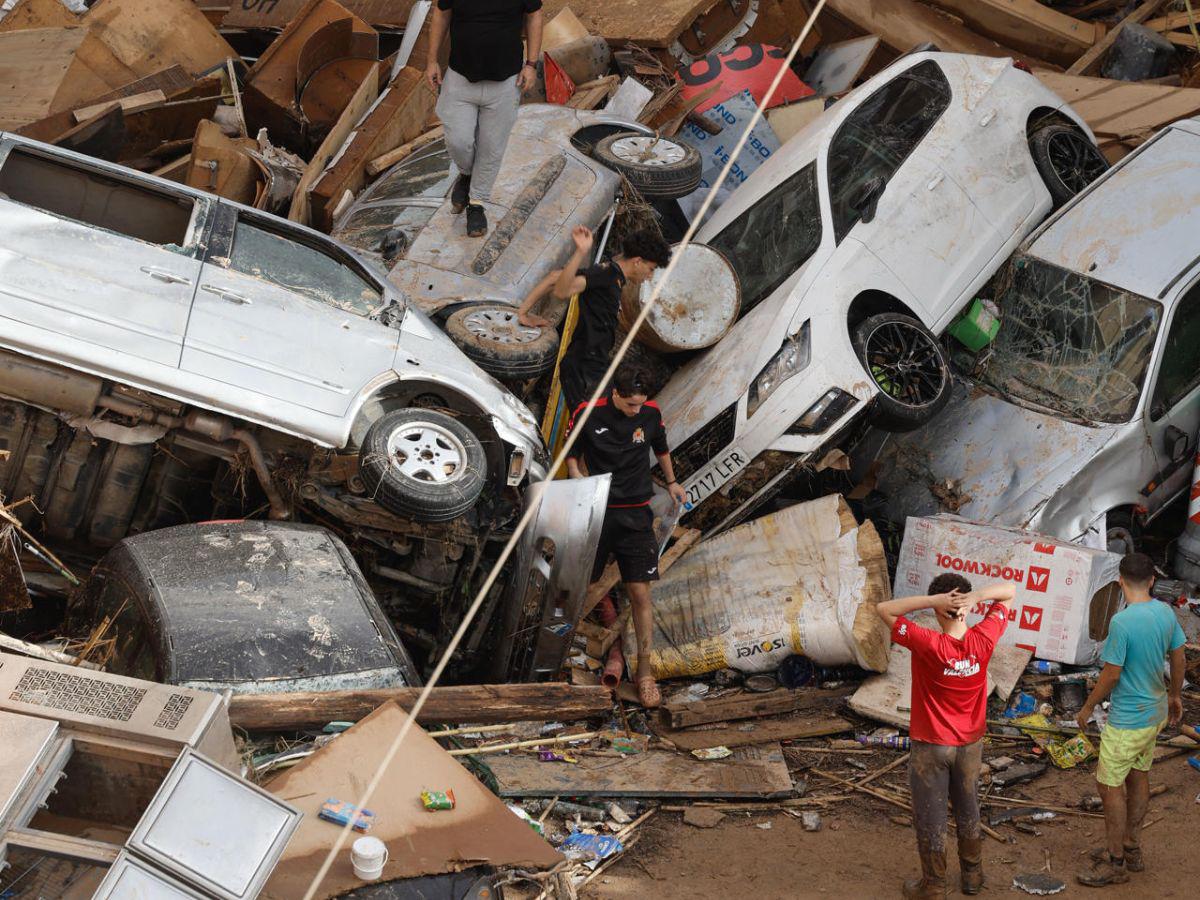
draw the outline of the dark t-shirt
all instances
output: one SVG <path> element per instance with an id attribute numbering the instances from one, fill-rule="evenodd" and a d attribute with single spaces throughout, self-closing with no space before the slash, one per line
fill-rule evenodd
<path id="1" fill-rule="evenodd" d="M 449 67 L 472 82 L 487 81 L 504 81 L 518 73 L 524 64 L 522 36 L 525 15 L 541 9 L 543 0 L 438 0 L 438 8 L 452 13 L 449 27 L 450 45 Z"/>
<path id="2" fill-rule="evenodd" d="M 569 456 L 584 459 L 589 475 L 613 474 L 607 503 L 611 507 L 641 506 L 647 504 L 653 495 L 650 454 L 646 451 L 648 445 L 658 456 L 668 452 L 667 438 L 660 411 L 654 401 L 647 401 L 636 416 L 627 416 L 613 405 L 608 398 L 600 398 L 585 425 Z M 581 403 L 572 417 L 572 430 L 586 403 Z"/>
<path id="3" fill-rule="evenodd" d="M 582 371 L 598 367 L 601 373 L 606 369 L 615 340 L 622 289 L 626 280 L 623 272 L 616 263 L 610 262 L 581 269 L 577 273 L 585 278 L 586 285 L 579 295 L 579 317 L 569 346 L 564 356 L 564 362 Z"/>

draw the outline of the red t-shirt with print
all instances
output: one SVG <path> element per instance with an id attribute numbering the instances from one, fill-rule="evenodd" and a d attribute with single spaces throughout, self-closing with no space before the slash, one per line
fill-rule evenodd
<path id="1" fill-rule="evenodd" d="M 961 746 L 978 740 L 986 731 L 987 666 L 996 643 L 1007 623 L 1005 606 L 993 603 L 982 621 L 970 628 L 961 639 L 918 625 L 905 617 L 898 617 L 892 627 L 892 641 L 911 650 L 912 655 L 911 738 L 918 741 L 948 746 Z"/>

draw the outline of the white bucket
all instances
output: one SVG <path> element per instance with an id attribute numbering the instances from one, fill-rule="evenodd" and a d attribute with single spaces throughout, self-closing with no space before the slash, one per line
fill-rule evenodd
<path id="1" fill-rule="evenodd" d="M 389 855 L 387 847 L 380 839 L 368 836 L 356 839 L 352 845 L 351 854 L 351 860 L 355 876 L 366 881 L 372 881 L 380 878 L 384 867 L 388 861 Z"/>

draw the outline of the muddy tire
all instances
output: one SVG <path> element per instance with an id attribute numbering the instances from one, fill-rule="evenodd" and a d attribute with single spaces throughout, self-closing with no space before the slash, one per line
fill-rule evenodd
<path id="1" fill-rule="evenodd" d="M 700 154 L 694 147 L 674 140 L 629 132 L 606 136 L 595 145 L 592 154 L 595 159 L 607 167 L 623 175 L 643 197 L 650 199 L 678 199 L 691 193 L 700 185 L 702 166 Z"/>
<path id="2" fill-rule="evenodd" d="M 1109 164 L 1097 146 L 1078 128 L 1055 124 L 1044 126 L 1035 131 L 1030 138 L 1030 151 L 1036 167 L 1052 197 L 1054 208 L 1058 208 L 1072 198 L 1108 169 Z"/>
<path id="3" fill-rule="evenodd" d="M 456 518 L 473 507 L 484 488 L 487 471 L 486 457 L 480 440 L 460 421 L 446 413 L 430 409 L 406 408 L 387 413 L 368 428 L 360 452 L 360 473 L 369 497 L 393 513 L 420 522 L 442 522 Z"/>
<path id="4" fill-rule="evenodd" d="M 445 331 L 459 348 L 484 371 L 502 380 L 521 380 L 538 377 L 553 368 L 559 347 L 559 336 L 553 327 L 540 328 L 521 325 L 517 320 L 516 310 L 510 305 L 473 305 L 456 311 L 447 318 Z"/>
<path id="5" fill-rule="evenodd" d="M 916 318 L 898 313 L 884 313 L 868 318 L 852 331 L 852 343 L 859 361 L 879 391 L 874 402 L 873 424 L 884 431 L 901 432 L 914 430 L 928 423 L 949 401 L 953 381 L 949 364 L 936 337 Z"/>

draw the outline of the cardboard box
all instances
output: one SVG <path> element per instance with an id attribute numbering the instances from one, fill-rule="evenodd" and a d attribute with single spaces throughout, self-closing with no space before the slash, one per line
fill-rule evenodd
<path id="1" fill-rule="evenodd" d="M 1028 648 L 1040 659 L 1082 665 L 1096 662 L 1112 616 L 1124 605 L 1117 579 L 1120 556 L 1019 530 L 970 522 L 955 516 L 943 515 L 928 518 L 908 517 L 895 577 L 894 596 L 903 597 L 923 594 L 934 577 L 945 572 L 959 572 L 976 587 L 995 582 L 1011 582 L 1017 586 L 1016 600 L 1000 643 Z M 973 625 L 981 619 L 985 609 L 973 609 L 967 620 Z"/>

